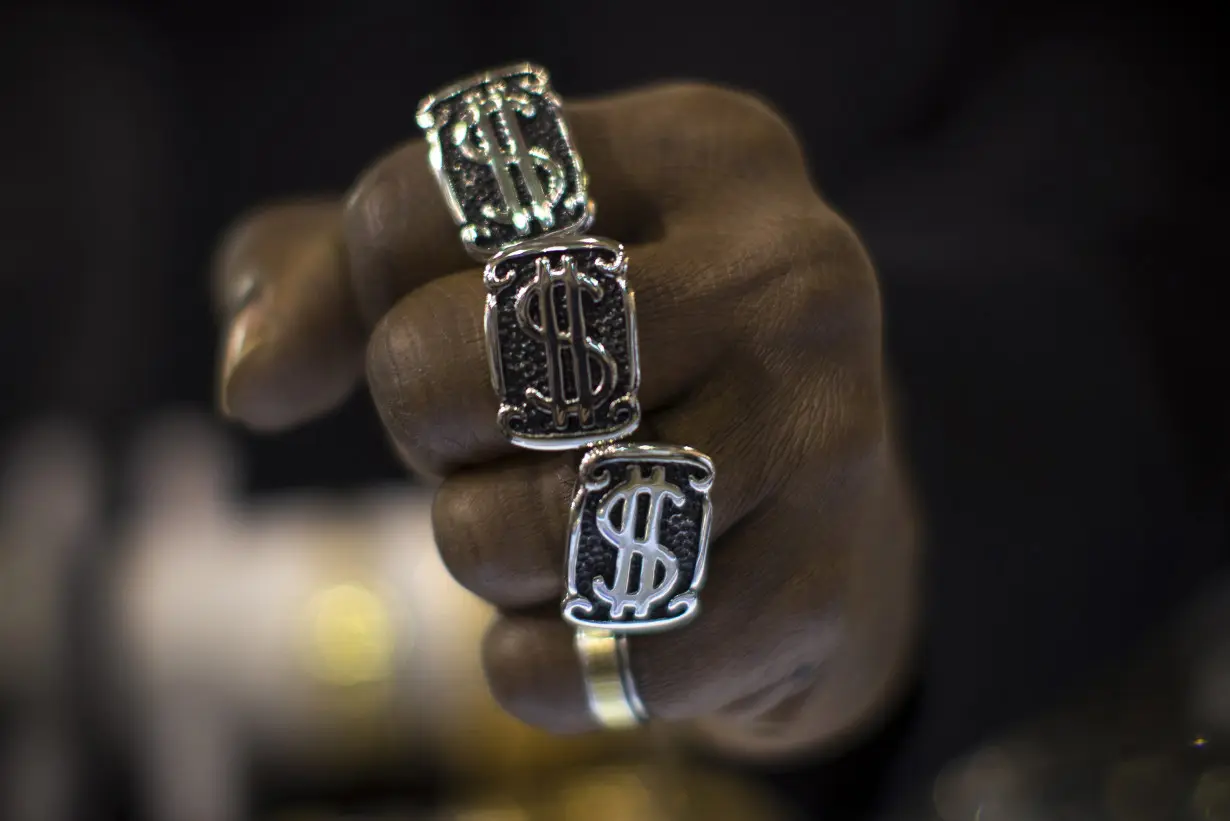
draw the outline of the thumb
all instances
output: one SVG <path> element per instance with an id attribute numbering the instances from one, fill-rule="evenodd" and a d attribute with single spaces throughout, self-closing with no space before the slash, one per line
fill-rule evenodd
<path id="1" fill-rule="evenodd" d="M 350 286 L 342 234 L 340 205 L 333 202 L 318 201 L 273 206 L 240 220 L 221 243 L 212 274 L 216 301 L 223 322 L 218 399 L 223 414 L 258 430 L 272 431 L 290 427 L 330 411 L 346 399 L 363 372 L 364 335 Z"/>

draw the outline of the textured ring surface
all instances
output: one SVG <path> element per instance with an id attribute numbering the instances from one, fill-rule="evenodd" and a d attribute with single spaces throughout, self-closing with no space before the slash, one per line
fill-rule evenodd
<path id="1" fill-rule="evenodd" d="M 498 421 L 505 435 L 515 444 L 540 451 L 570 449 L 627 436 L 638 427 L 641 410 L 636 393 L 640 380 L 634 298 L 626 283 L 627 260 L 622 245 L 607 239 L 531 240 L 495 255 L 485 268 L 484 281 L 488 292 L 485 329 L 492 384 L 501 403 Z"/>

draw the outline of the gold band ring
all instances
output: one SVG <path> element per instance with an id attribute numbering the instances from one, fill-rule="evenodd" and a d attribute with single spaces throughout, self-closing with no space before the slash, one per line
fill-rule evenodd
<path id="1" fill-rule="evenodd" d="M 648 716 L 632 679 L 628 658 L 628 638 L 605 630 L 577 629 L 575 637 L 575 646 L 580 662 L 591 714 L 606 729 L 628 729 L 646 721 Z"/>

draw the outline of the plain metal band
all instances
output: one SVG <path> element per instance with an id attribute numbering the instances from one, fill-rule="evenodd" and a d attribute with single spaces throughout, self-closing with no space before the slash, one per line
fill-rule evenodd
<path id="1" fill-rule="evenodd" d="M 609 729 L 624 729 L 633 727 L 647 720 L 648 716 L 632 679 L 628 657 L 628 642 L 626 636 L 598 630 L 578 629 L 575 636 L 575 646 L 581 665 L 590 712 L 601 725 Z"/>

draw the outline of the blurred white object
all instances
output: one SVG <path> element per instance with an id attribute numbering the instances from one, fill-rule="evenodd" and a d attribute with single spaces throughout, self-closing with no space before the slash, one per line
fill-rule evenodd
<path id="1" fill-rule="evenodd" d="M 235 456 L 212 422 L 180 418 L 155 427 L 137 449 L 132 483 L 137 493 L 134 518 L 122 531 L 123 555 L 110 596 L 116 629 L 118 690 L 129 695 L 116 718 L 138 740 L 146 801 L 155 820 L 228 821 L 241 817 L 246 774 L 256 762 L 325 789 L 350 777 L 384 771 L 410 775 L 415 771 L 498 779 L 508 768 L 534 769 L 596 747 L 594 739 L 561 742 L 524 727 L 498 710 L 488 695 L 480 664 L 480 639 L 492 610 L 452 581 L 437 554 L 430 526 L 430 494 L 411 485 L 377 489 L 348 499 L 307 493 L 245 506 L 235 497 Z"/>
<path id="2" fill-rule="evenodd" d="M 67 596 L 73 562 L 88 545 L 90 535 L 97 526 L 100 498 L 98 457 L 84 433 L 69 421 L 50 421 L 19 434 L 0 464 L 0 707 L 6 707 L 14 717 L 10 733 L 0 743 L 0 817 L 17 821 L 60 821 L 68 816 L 77 783 L 67 702 L 69 692 Z"/>
<path id="3" fill-rule="evenodd" d="M 590 761 L 635 743 L 621 738 L 556 739 L 523 726 L 500 711 L 488 694 L 480 663 L 481 636 L 493 612 L 450 578 L 435 549 L 430 522 L 430 493 L 408 484 L 348 496 L 306 493 L 253 503 L 239 497 L 239 462 L 227 436 L 210 417 L 180 414 L 152 424 L 132 451 L 127 483 L 132 508 L 103 537 L 100 463 L 85 435 L 68 425 L 47 425 L 23 437 L 2 467 L 0 487 L 0 706 L 19 719 L 1 752 L 0 820 L 64 821 L 74 798 L 74 730 L 69 695 L 86 696 L 102 706 L 119 741 L 135 751 L 141 799 L 152 821 L 233 821 L 247 816 L 248 777 L 259 766 L 314 786 L 317 793 L 364 776 L 439 777 L 482 788 L 512 778 L 535 784 L 554 769 Z M 71 568 L 87 547 L 106 560 L 87 580 L 102 587 L 102 607 L 84 624 L 103 678 L 74 681 L 67 641 Z"/>

